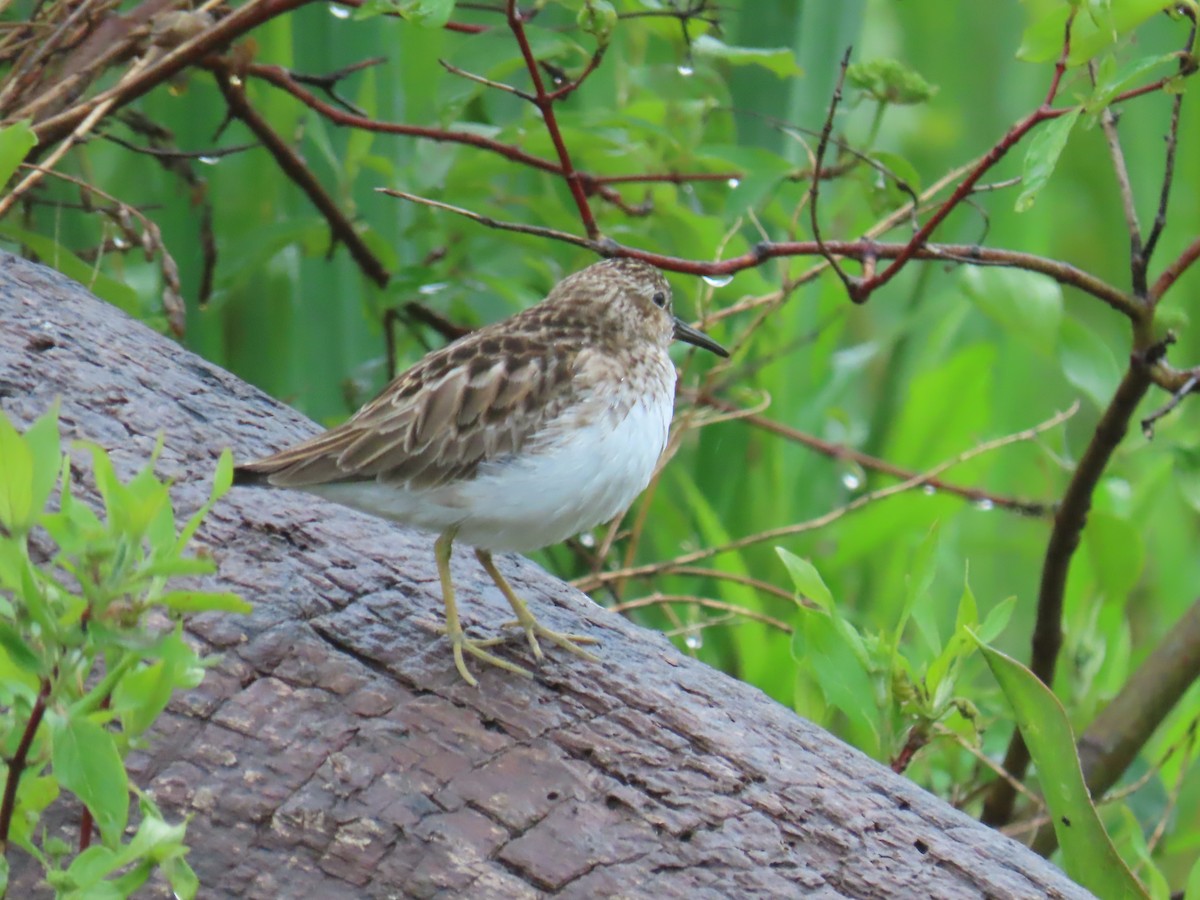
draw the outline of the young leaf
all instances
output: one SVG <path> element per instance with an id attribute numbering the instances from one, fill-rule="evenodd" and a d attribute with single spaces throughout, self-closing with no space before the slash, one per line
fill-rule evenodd
<path id="1" fill-rule="evenodd" d="M 864 750 L 877 758 L 881 752 L 879 714 L 875 683 L 868 668 L 867 654 L 860 635 L 846 622 L 833 613 L 803 608 L 793 639 L 793 655 L 807 664 L 815 677 L 827 703 L 836 708 L 863 730 L 867 745 L 861 745 Z"/>
<path id="2" fill-rule="evenodd" d="M 826 610 L 831 609 L 833 605 L 833 597 L 816 568 L 808 561 L 801 558 L 781 547 L 776 547 L 776 551 L 790 574 L 797 593 L 813 601 Z"/>
<path id="3" fill-rule="evenodd" d="M 254 608 L 236 594 L 228 592 L 214 592 L 179 590 L 166 593 L 157 601 L 167 608 L 180 612 L 193 612 L 218 611 L 248 614 Z"/>
<path id="4" fill-rule="evenodd" d="M 128 818 L 129 795 L 127 774 L 112 734 L 86 717 L 70 718 L 51 712 L 47 717 L 51 735 L 51 755 L 54 774 L 62 786 L 77 796 L 90 811 L 107 847 L 118 847 Z"/>
<path id="5" fill-rule="evenodd" d="M 23 535 L 33 525 L 33 494 L 34 466 L 32 453 L 26 441 L 4 415 L 0 411 L 0 526 L 12 534 Z"/>
<path id="6" fill-rule="evenodd" d="M 1045 186 L 1057 165 L 1058 160 L 1066 146 L 1070 134 L 1082 111 L 1082 107 L 1077 107 L 1042 126 L 1031 139 L 1025 160 L 1022 178 L 1023 189 L 1015 204 L 1016 212 L 1023 212 L 1031 208 L 1038 192 Z"/>
<path id="7" fill-rule="evenodd" d="M 802 75 L 803 71 L 796 62 L 793 52 L 787 47 L 771 48 L 752 48 L 731 46 L 710 35 L 705 34 L 698 37 L 692 42 L 692 51 L 697 56 L 719 59 L 734 65 L 756 65 L 767 69 L 780 77 L 792 77 Z"/>
<path id="8" fill-rule="evenodd" d="M 31 129 L 29 120 L 22 120 L 13 123 L 0 130 L 0 185 L 6 184 L 30 151 L 37 143 L 36 135 Z M 4 891 L 0 890 L 0 896 Z"/>
<path id="9" fill-rule="evenodd" d="M 32 512 L 35 516 L 43 510 L 57 482 L 62 461 L 60 446 L 58 418 L 58 401 L 56 400 L 49 411 L 38 419 L 26 432 L 24 439 L 31 453 L 32 461 L 32 491 L 31 506 Z"/>

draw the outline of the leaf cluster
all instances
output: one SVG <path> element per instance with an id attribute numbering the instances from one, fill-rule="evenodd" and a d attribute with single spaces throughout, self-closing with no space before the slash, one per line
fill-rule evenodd
<path id="1" fill-rule="evenodd" d="M 153 459 L 129 481 L 120 480 L 107 453 L 96 444 L 82 447 L 105 507 L 100 514 L 76 497 L 71 457 L 61 451 L 56 410 L 49 412 L 22 434 L 0 413 L 0 744 L 3 754 L 0 848 L 20 848 L 41 864 L 46 882 L 62 897 L 127 897 L 158 870 L 178 897 L 194 897 L 198 883 L 186 861 L 185 824 L 168 824 L 151 798 L 130 782 L 124 762 L 176 692 L 199 685 L 207 664 L 184 638 L 181 620 L 186 613 L 208 610 L 246 612 L 249 607 L 235 595 L 173 586 L 177 580 L 213 572 L 212 560 L 188 554 L 187 547 L 204 517 L 232 482 L 232 461 L 227 452 L 220 461 L 208 501 L 177 530 L 169 486 L 153 474 Z M 47 826 L 46 815 L 68 794 L 82 805 L 78 847 L 72 847 Z M 7 885 L 10 856 L 0 856 L 0 895 Z M 129 835 L 131 795 L 136 798 L 136 825 Z M 100 842 L 92 844 L 93 826 Z"/>

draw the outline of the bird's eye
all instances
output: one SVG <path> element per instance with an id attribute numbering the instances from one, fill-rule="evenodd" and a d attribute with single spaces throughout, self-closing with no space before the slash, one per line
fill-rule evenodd
<path id="1" fill-rule="evenodd" d="M 667 301 L 667 297 L 665 293 L 661 291 L 654 293 L 652 300 L 657 306 L 661 308 L 665 307 Z"/>

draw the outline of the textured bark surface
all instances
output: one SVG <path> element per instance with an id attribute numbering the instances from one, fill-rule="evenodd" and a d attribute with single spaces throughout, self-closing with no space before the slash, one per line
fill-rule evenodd
<path id="1" fill-rule="evenodd" d="M 296 494 L 233 489 L 199 534 L 220 564 L 215 581 L 255 604 L 250 617 L 198 616 L 189 633 L 221 661 L 200 687 L 174 702 L 132 767 L 170 814 L 189 814 L 190 859 L 209 897 L 642 897 L 810 896 L 823 897 L 1087 897 L 1053 866 L 946 805 L 748 687 L 681 655 L 664 639 L 607 612 L 525 560 L 505 556 L 499 566 L 548 626 L 601 638 L 599 666 L 552 649 L 533 682 L 473 663 L 482 689 L 466 687 L 454 671 L 447 645 L 424 625 L 441 617 L 431 538 Z M 53 271 L 0 255 L 0 406 L 23 427 L 60 399 L 64 434 L 106 446 L 125 475 L 144 464 L 160 431 L 166 436 L 158 473 L 175 480 L 177 509 L 186 513 L 200 504 L 220 449 L 230 445 L 241 460 L 310 434 L 315 426 L 265 395 L 134 322 Z M 454 558 L 465 621 L 494 629 L 509 616 L 503 599 L 464 547 Z M 527 665 L 527 646 L 515 638 L 498 650 Z"/>

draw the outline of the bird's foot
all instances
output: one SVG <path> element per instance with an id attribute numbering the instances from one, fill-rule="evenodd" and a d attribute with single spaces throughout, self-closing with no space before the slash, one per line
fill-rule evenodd
<path id="1" fill-rule="evenodd" d="M 581 647 L 580 644 L 599 644 L 598 639 L 588 636 L 559 632 L 548 628 L 539 623 L 533 615 L 526 610 L 524 615 L 515 620 L 504 623 L 503 628 L 519 627 L 523 629 L 534 656 L 539 661 L 545 657 L 537 638 L 542 638 L 580 657 L 592 662 L 600 662 L 599 658 Z"/>
<path id="2" fill-rule="evenodd" d="M 456 668 L 463 680 L 472 687 L 478 687 L 478 682 L 466 665 L 465 655 L 469 655 L 485 663 L 528 678 L 533 678 L 531 671 L 491 653 L 486 649 L 505 642 L 505 638 L 501 637 L 482 639 L 469 638 L 462 629 L 453 630 L 444 625 L 433 625 L 433 630 L 446 636 L 451 643 L 453 656 Z"/>

